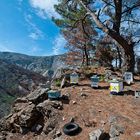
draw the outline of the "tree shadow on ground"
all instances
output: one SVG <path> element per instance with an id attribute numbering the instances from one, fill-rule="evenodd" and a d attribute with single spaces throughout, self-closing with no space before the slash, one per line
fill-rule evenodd
<path id="1" fill-rule="evenodd" d="M 103 90 L 109 90 L 109 86 L 99 86 L 98 89 Z"/>
<path id="2" fill-rule="evenodd" d="M 123 91 L 124 96 L 125 95 L 128 95 L 135 96 L 135 92 L 131 90 L 127 90 L 129 91 Z"/>
<path id="3" fill-rule="evenodd" d="M 77 86 L 81 87 L 88 86 L 86 87 L 91 87 L 91 85 L 89 84 L 79 84 Z"/>

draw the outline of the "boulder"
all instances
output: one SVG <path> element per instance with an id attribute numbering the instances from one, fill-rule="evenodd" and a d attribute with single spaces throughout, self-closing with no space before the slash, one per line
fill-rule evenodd
<path id="1" fill-rule="evenodd" d="M 19 103 L 15 104 L 16 105 L 15 109 L 15 111 L 11 117 L 10 117 L 6 120 L 7 128 L 10 132 L 19 132 L 23 134 L 28 131 L 27 130 L 27 129 L 29 130 L 41 119 L 43 119 L 43 117 L 41 113 L 37 111 L 35 105 L 30 103 L 30 102 L 26 103 L 21 103 L 23 104 Z M 17 108 L 19 107 L 19 109 L 16 109 Z"/>
<path id="2" fill-rule="evenodd" d="M 39 88 L 41 87 L 38 88 L 27 96 L 27 99 L 35 104 L 40 104 L 38 103 L 42 102 L 48 98 L 48 96 L 47 91 L 50 89 L 46 88 Z"/>
<path id="3" fill-rule="evenodd" d="M 90 134 L 89 132 L 89 140 L 104 140 L 103 134 L 104 136 L 104 131 L 102 129 L 98 129 L 94 131 L 93 130 Z"/>
<path id="4" fill-rule="evenodd" d="M 123 134 L 125 130 L 124 127 L 123 127 L 119 125 L 111 125 L 110 131 L 109 134 L 111 138 L 114 138 L 120 136 L 120 134 Z"/>
<path id="5" fill-rule="evenodd" d="M 113 116 L 110 116 L 108 120 L 110 125 L 113 124 L 117 123 L 117 117 Z"/>
<path id="6" fill-rule="evenodd" d="M 52 112 L 56 110 L 53 109 L 60 109 L 60 111 L 63 107 L 63 104 L 59 101 L 53 101 L 48 100 L 44 101 L 44 102 L 37 105 L 36 108 L 43 116 L 48 116 L 49 117 Z"/>
<path id="7" fill-rule="evenodd" d="M 0 140 L 6 140 L 6 137 L 1 135 L 0 136 Z"/>
<path id="8" fill-rule="evenodd" d="M 119 137 L 113 137 L 115 138 L 111 138 L 108 140 L 120 140 Z"/>
<path id="9" fill-rule="evenodd" d="M 46 124 L 45 122 L 45 125 L 43 129 L 43 132 L 47 135 L 52 131 L 55 129 L 58 124 L 58 123 L 57 119 L 53 119 L 55 118 L 51 119 L 53 118 L 50 119 L 48 120 Z"/>
<path id="10" fill-rule="evenodd" d="M 32 132 L 41 132 L 41 131 L 43 127 L 43 125 L 39 124 L 35 124 L 31 129 Z"/>
<path id="11" fill-rule="evenodd" d="M 26 108 L 20 112 L 18 113 L 19 125 L 22 126 L 26 127 L 31 128 L 41 116 L 41 112 L 40 114 L 36 109 L 34 104 L 29 105 L 27 108 Z"/>
<path id="12" fill-rule="evenodd" d="M 14 103 L 16 104 L 17 103 L 27 103 L 29 101 L 24 97 L 22 98 L 17 98 Z"/>
<path id="13" fill-rule="evenodd" d="M 135 135 L 135 136 L 139 136 L 140 138 L 140 132 L 136 132 Z"/>

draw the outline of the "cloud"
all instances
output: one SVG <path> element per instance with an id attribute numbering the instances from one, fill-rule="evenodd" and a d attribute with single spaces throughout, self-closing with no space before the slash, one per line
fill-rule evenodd
<path id="1" fill-rule="evenodd" d="M 30 33 L 29 36 L 31 38 L 34 40 L 38 40 L 39 36 L 37 33 Z"/>
<path id="2" fill-rule="evenodd" d="M 28 25 L 28 29 L 30 33 L 29 36 L 31 39 L 36 40 L 40 39 L 44 39 L 44 35 L 45 36 L 43 32 L 38 28 L 36 24 L 32 22 L 32 16 L 29 14 L 25 14 L 24 17 L 25 17 L 25 21 L 26 21 Z"/>
<path id="3" fill-rule="evenodd" d="M 62 35 L 58 35 L 55 39 L 53 43 L 54 47 L 53 45 L 53 54 L 56 55 L 64 53 L 65 50 L 64 49 L 65 43 L 66 45 L 66 40 L 64 39 Z"/>
<path id="4" fill-rule="evenodd" d="M 37 15 L 38 15 L 42 18 L 44 19 L 49 18 L 51 18 L 53 16 L 58 18 L 59 17 L 60 17 L 58 13 L 55 11 L 54 6 L 56 4 L 58 4 L 58 0 L 30 0 L 30 2 L 31 6 L 37 10 Z"/>

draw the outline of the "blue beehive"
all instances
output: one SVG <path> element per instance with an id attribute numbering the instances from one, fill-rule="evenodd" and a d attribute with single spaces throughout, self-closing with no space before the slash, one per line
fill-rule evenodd
<path id="1" fill-rule="evenodd" d="M 91 87 L 94 87 L 98 88 L 99 84 L 99 77 L 96 75 L 95 75 L 91 77 Z"/>
<path id="2" fill-rule="evenodd" d="M 58 90 L 51 90 L 49 91 L 48 92 L 48 98 L 51 99 L 56 99 L 60 98 L 61 94 L 62 93 Z"/>

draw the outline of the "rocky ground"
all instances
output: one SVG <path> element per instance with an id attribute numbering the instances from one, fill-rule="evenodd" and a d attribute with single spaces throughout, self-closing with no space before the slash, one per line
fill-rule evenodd
<path id="1" fill-rule="evenodd" d="M 15 140 L 15 139 L 22 140 L 78 140 L 140 140 L 140 98 L 134 98 L 134 90 L 140 86 L 139 79 L 137 79 L 135 83 L 130 86 L 125 86 L 125 91 L 123 96 L 117 96 L 109 94 L 109 87 L 108 83 L 104 82 L 100 82 L 100 89 L 92 89 L 90 86 L 90 81 L 86 80 L 80 81 L 80 85 L 74 86 L 66 87 L 62 89 L 62 95 L 68 96 L 69 100 L 60 99 L 59 101 L 54 101 L 48 100 L 47 91 L 46 87 L 40 87 L 35 91 L 26 97 L 21 99 L 17 99 L 13 106 L 13 110 L 11 114 L 7 117 L 1 120 L 0 135 L 0 139 Z M 81 131 L 77 135 L 73 136 L 66 136 L 63 132 L 63 126 L 71 120 L 77 123 L 81 127 Z M 103 138 L 100 137 L 102 134 Z"/>

